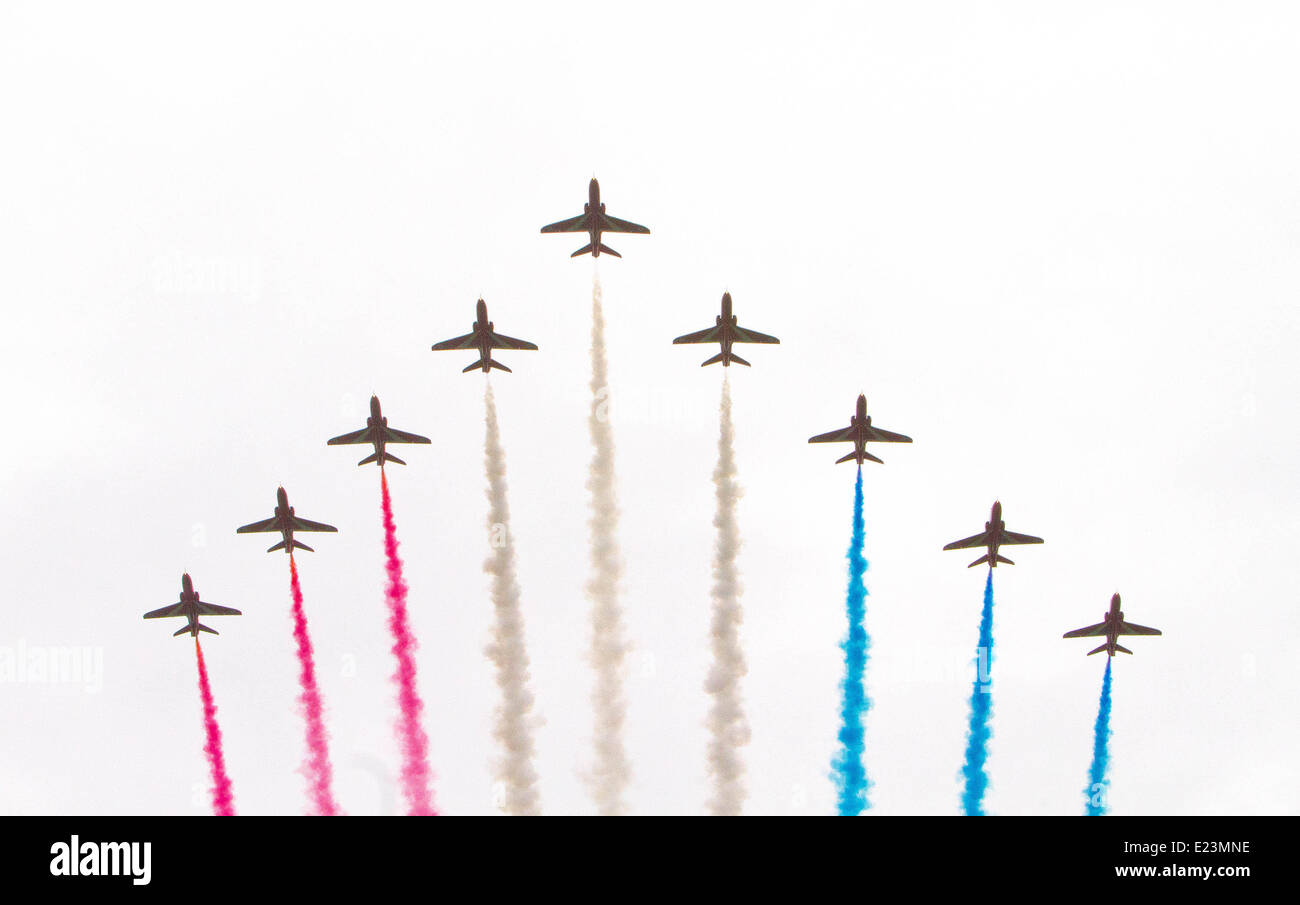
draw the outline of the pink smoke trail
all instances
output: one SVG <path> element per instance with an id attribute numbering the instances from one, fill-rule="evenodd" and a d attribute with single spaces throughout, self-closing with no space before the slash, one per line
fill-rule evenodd
<path id="1" fill-rule="evenodd" d="M 431 789 L 432 772 L 428 764 L 428 739 L 421 725 L 423 703 L 418 691 L 414 653 L 417 643 L 409 627 L 406 603 L 408 589 L 403 577 L 403 565 L 398 553 L 398 544 L 386 474 L 381 467 L 382 506 L 385 535 L 386 568 L 388 579 L 386 598 L 389 610 L 389 626 L 394 638 L 393 653 L 398 661 L 394 680 L 398 686 L 398 701 L 400 712 L 397 729 L 403 757 L 402 776 L 403 791 L 411 816 L 436 816 Z"/>
<path id="2" fill-rule="evenodd" d="M 313 649 L 308 630 L 296 563 L 291 552 L 290 559 L 291 590 L 293 600 L 294 634 L 300 666 L 301 703 L 306 722 L 307 756 L 301 770 L 308 780 L 309 794 L 317 816 L 336 816 L 342 813 L 334 798 L 332 788 L 332 769 L 328 748 L 328 738 L 323 719 L 323 707 L 316 679 Z"/>
<path id="3" fill-rule="evenodd" d="M 209 679 L 200 643 L 196 636 L 195 643 L 200 689 L 203 704 L 206 739 L 204 750 L 211 769 L 213 784 L 211 791 L 213 811 L 216 816 L 235 816 L 232 784 L 226 772 L 221 732 L 216 718 L 217 710 L 210 687 Z"/>

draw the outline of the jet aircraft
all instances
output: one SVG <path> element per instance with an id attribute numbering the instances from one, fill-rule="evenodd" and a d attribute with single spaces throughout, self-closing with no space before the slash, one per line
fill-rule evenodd
<path id="1" fill-rule="evenodd" d="M 1109 610 L 1104 615 L 1103 622 L 1094 625 L 1064 633 L 1063 638 L 1090 637 L 1105 637 L 1106 641 L 1095 649 L 1088 652 L 1089 656 L 1106 650 L 1108 656 L 1113 657 L 1117 651 L 1132 655 L 1132 651 L 1118 644 L 1118 636 L 1123 635 L 1162 635 L 1160 630 L 1124 621 L 1124 614 L 1120 608 L 1120 594 L 1114 593 Z"/>
<path id="2" fill-rule="evenodd" d="M 1006 531 L 1000 502 L 995 501 L 992 508 L 990 521 L 986 522 L 985 532 L 944 545 L 943 550 L 950 550 L 983 547 L 987 547 L 988 552 L 980 558 L 969 564 L 968 568 L 987 562 L 994 569 L 998 563 L 1015 564 L 1012 560 L 999 554 L 999 547 L 1008 545 L 1031 544 L 1042 544 L 1043 538 Z"/>
<path id="3" fill-rule="evenodd" d="M 752 343 L 777 344 L 780 340 L 775 337 L 737 326 L 737 317 L 732 312 L 732 298 L 728 291 L 722 297 L 721 314 L 716 317 L 714 327 L 679 337 L 673 340 L 673 344 L 686 344 L 719 342 L 721 349 L 720 353 L 703 362 L 703 367 L 720 361 L 727 368 L 732 361 L 750 367 L 750 363 L 732 352 L 732 345 L 737 342 Z"/>
<path id="4" fill-rule="evenodd" d="M 382 468 L 386 461 L 406 465 L 403 460 L 386 451 L 386 445 L 391 443 L 431 444 L 429 438 L 388 427 L 386 417 L 382 415 L 380 403 L 376 395 L 372 395 L 370 402 L 370 415 L 367 420 L 367 426 L 360 430 L 333 438 L 327 441 L 327 445 L 370 444 L 374 445 L 374 452 L 360 461 L 358 466 L 374 462 Z"/>
<path id="5" fill-rule="evenodd" d="M 144 619 L 165 618 L 182 616 L 187 619 L 187 624 L 175 632 L 173 638 L 189 632 L 196 639 L 200 631 L 216 634 L 220 633 L 198 622 L 200 616 L 229 616 L 242 615 L 240 610 L 201 601 L 198 594 L 194 591 L 190 575 L 186 572 L 182 577 L 182 590 L 178 602 L 144 614 Z"/>
<path id="6" fill-rule="evenodd" d="M 488 318 L 487 308 L 483 299 L 478 299 L 476 311 L 477 317 L 469 334 L 436 343 L 432 347 L 432 351 L 462 350 L 477 349 L 481 358 L 462 370 L 462 374 L 480 368 L 486 373 L 494 368 L 510 373 L 511 369 L 492 359 L 490 354 L 492 349 L 537 350 L 537 346 L 533 343 L 498 334 L 494 330 L 494 324 Z"/>
<path id="7" fill-rule="evenodd" d="M 624 233 L 649 234 L 650 230 L 644 226 L 610 216 L 605 211 L 605 204 L 600 201 L 600 188 L 597 180 L 593 177 L 589 184 L 589 200 L 584 206 L 584 213 L 578 216 L 541 227 L 541 233 L 586 232 L 590 238 L 589 244 L 572 253 L 571 258 L 589 253 L 596 257 L 603 253 L 621 258 L 619 253 L 601 242 L 602 233 Z"/>
<path id="8" fill-rule="evenodd" d="M 854 451 L 837 460 L 836 464 L 855 460 L 860 467 L 865 459 L 883 464 L 882 460 L 866 451 L 866 443 L 870 441 L 912 443 L 912 438 L 871 426 L 871 417 L 867 415 L 867 405 L 865 394 L 860 394 L 857 401 L 856 415 L 851 416 L 851 426 L 809 438 L 809 443 L 844 442 L 852 442 L 855 447 Z"/>
<path id="9" fill-rule="evenodd" d="M 308 520 L 295 515 L 293 507 L 289 506 L 284 488 L 280 487 L 277 491 L 277 504 L 272 518 L 246 525 L 237 529 L 237 533 L 280 532 L 283 539 L 268 549 L 267 553 L 282 549 L 291 554 L 294 547 L 314 553 L 312 548 L 294 539 L 294 532 L 337 532 L 337 527 Z"/>

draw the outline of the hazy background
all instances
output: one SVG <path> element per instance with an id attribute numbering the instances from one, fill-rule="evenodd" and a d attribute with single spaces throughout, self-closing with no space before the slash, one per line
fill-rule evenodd
<path id="1" fill-rule="evenodd" d="M 340 526 L 300 560 L 342 805 L 353 814 L 399 809 L 377 472 L 325 439 L 362 426 L 372 391 L 395 427 L 434 437 L 391 473 L 439 804 L 448 814 L 494 813 L 492 715 L 498 697 L 488 659 L 482 374 L 460 375 L 473 354 L 430 353 L 432 342 L 466 332 L 481 294 L 499 330 L 542 347 L 498 356 L 516 372 L 493 375 L 506 449 L 537 712 L 542 804 L 547 814 L 591 812 L 581 773 L 590 762 L 585 470 L 591 259 L 569 260 L 583 236 L 538 236 L 540 225 L 579 213 L 594 174 L 612 214 L 651 226 L 654 235 L 609 238 L 625 259 L 602 258 L 626 572 L 633 811 L 702 813 L 718 368 L 698 367 L 716 348 L 671 346 L 673 336 L 710 326 L 727 288 L 742 325 L 780 336 L 782 345 L 742 349 L 754 369 L 731 368 L 741 482 L 750 813 L 831 813 L 853 468 L 805 438 L 846 424 L 861 391 L 877 424 L 915 437 L 867 466 L 869 770 L 874 813 L 955 813 L 984 570 L 940 546 L 978 531 L 999 497 L 1010 529 L 1046 537 L 997 570 L 991 813 L 1080 813 L 1103 661 L 1060 633 L 1098 621 L 1117 589 L 1130 619 L 1164 629 L 1116 665 L 1111 806 L 1116 814 L 1297 811 L 1296 555 L 1300 121 L 1294 114 L 1300 16 L 1291 3 L 994 3 L 397 5 L 329 4 L 5 4 L 0 13 L 0 389 L 7 414 L 0 459 L 0 649 L 100 647 L 103 685 L 0 681 L 0 813 L 206 813 L 208 781 L 191 643 L 140 614 L 175 600 L 184 569 L 205 599 L 243 609 L 204 641 L 240 812 L 299 813 L 305 806 L 286 558 L 234 528 L 270 515 L 279 482 L 301 515 Z"/>

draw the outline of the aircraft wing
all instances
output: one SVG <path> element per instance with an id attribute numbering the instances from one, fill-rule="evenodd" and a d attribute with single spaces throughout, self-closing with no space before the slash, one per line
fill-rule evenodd
<path id="1" fill-rule="evenodd" d="M 779 344 L 780 340 L 775 337 L 737 326 L 733 328 L 733 334 L 734 340 L 738 342 L 751 343 Z"/>
<path id="2" fill-rule="evenodd" d="M 713 327 L 678 337 L 673 340 L 673 344 L 711 343 L 719 341 L 719 329 L 716 325 Z"/>
<path id="3" fill-rule="evenodd" d="M 184 605 L 180 603 L 176 603 L 148 612 L 142 617 L 146 619 L 157 618 L 165 618 L 185 615 Z"/>
<path id="4" fill-rule="evenodd" d="M 1044 542 L 1042 538 L 1003 530 L 1001 533 L 1000 545 L 1039 544 Z"/>
<path id="5" fill-rule="evenodd" d="M 808 442 L 813 443 L 837 442 L 856 441 L 856 429 L 853 427 L 848 427 L 812 437 Z"/>
<path id="6" fill-rule="evenodd" d="M 644 226 L 604 214 L 599 214 L 603 231 L 610 232 L 649 234 L 650 230 Z M 547 231 L 544 227 L 543 232 Z"/>
<path id="7" fill-rule="evenodd" d="M 588 232 L 587 221 L 587 215 L 583 214 L 572 218 L 556 222 L 542 227 L 540 233 L 584 232 Z M 609 227 L 605 228 L 610 231 L 616 231 Z"/>
<path id="8" fill-rule="evenodd" d="M 942 550 L 951 550 L 971 548 L 986 547 L 989 542 L 989 532 L 986 531 L 979 534 L 950 543 L 944 546 Z"/>
<path id="9" fill-rule="evenodd" d="M 268 519 L 243 526 L 237 529 L 237 533 L 252 533 L 280 531 L 278 518 L 273 517 Z"/>
<path id="10" fill-rule="evenodd" d="M 292 515 L 291 520 L 295 531 L 337 532 L 337 528 L 333 526 L 309 520 Z"/>
<path id="11" fill-rule="evenodd" d="M 433 351 L 450 350 L 475 349 L 478 345 L 475 332 L 461 336 L 436 343 L 432 347 Z"/>
<path id="12" fill-rule="evenodd" d="M 1125 621 L 1121 623 L 1119 634 L 1124 635 L 1162 635 L 1160 630 L 1131 623 Z"/>
<path id="13" fill-rule="evenodd" d="M 491 348 L 526 350 L 538 350 L 537 346 L 530 342 L 506 336 L 493 332 L 491 339 Z"/>
<path id="14" fill-rule="evenodd" d="M 866 432 L 866 437 L 868 441 L 883 442 L 898 442 L 909 443 L 913 442 L 911 438 L 904 435 L 873 427 L 869 427 Z"/>
<path id="15" fill-rule="evenodd" d="M 385 427 L 386 438 L 388 442 L 427 444 L 432 443 L 429 438 L 419 435 Z"/>
<path id="16" fill-rule="evenodd" d="M 1107 635 L 1107 623 L 1103 622 L 1094 625 L 1064 633 L 1062 637 L 1067 638 L 1103 636 Z"/>
<path id="17" fill-rule="evenodd" d="M 370 442 L 369 438 L 370 428 L 365 428 L 360 430 L 339 436 L 331 439 L 327 441 L 327 445 L 340 445 L 366 443 Z"/>
<path id="18" fill-rule="evenodd" d="M 200 601 L 197 605 L 197 611 L 199 615 L 220 615 L 225 616 L 242 615 L 241 611 L 231 608 Z"/>

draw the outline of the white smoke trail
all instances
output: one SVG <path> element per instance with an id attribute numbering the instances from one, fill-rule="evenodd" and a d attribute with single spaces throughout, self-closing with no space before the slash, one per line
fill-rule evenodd
<path id="1" fill-rule="evenodd" d="M 742 612 L 740 600 L 742 590 L 737 567 L 737 556 L 741 541 L 735 507 L 742 491 L 737 482 L 729 379 L 724 376 L 720 408 L 720 429 L 717 465 L 713 474 L 717 506 L 714 524 L 717 532 L 713 572 L 711 635 L 713 663 L 704 688 L 713 698 L 707 722 L 710 732 L 708 751 L 709 770 L 714 784 L 708 810 L 715 816 L 739 816 L 745 798 L 744 765 L 739 749 L 751 739 L 740 694 L 740 681 L 747 671 L 739 634 Z"/>
<path id="2" fill-rule="evenodd" d="M 608 392 L 602 290 L 598 274 L 593 274 L 591 357 L 591 408 L 588 423 L 593 449 L 587 486 L 590 496 L 590 573 L 586 589 L 592 603 L 592 656 L 595 678 L 592 698 L 595 724 L 595 759 L 589 781 L 601 816 L 617 816 L 626 812 L 624 793 L 631 774 L 623 738 L 625 711 L 622 682 L 622 668 L 626 650 L 618 591 L 622 566 L 617 536 L 619 514 L 616 496 L 613 435 L 608 412 Z"/>
<path id="3" fill-rule="evenodd" d="M 505 788 L 505 812 L 517 816 L 534 816 L 540 814 L 540 803 L 533 760 L 534 748 L 531 711 L 534 699 L 529 686 L 529 661 L 526 648 L 520 589 L 517 581 L 513 538 L 511 534 L 507 490 L 505 454 L 501 444 L 493 391 L 489 380 L 485 392 L 486 429 L 485 454 L 489 504 L 488 527 L 492 552 L 484 563 L 484 569 L 491 577 L 491 595 L 495 613 L 492 639 L 485 652 L 495 662 L 501 699 L 494 733 L 504 751 L 497 765 L 497 779 Z"/>

